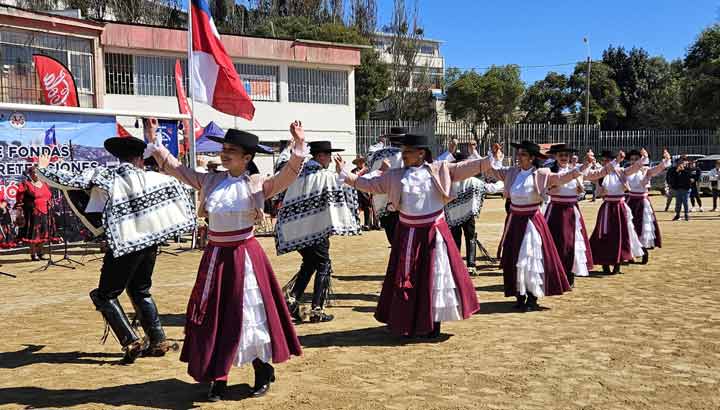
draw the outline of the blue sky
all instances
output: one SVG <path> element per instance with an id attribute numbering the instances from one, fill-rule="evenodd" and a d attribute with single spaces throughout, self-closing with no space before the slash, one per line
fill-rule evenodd
<path id="1" fill-rule="evenodd" d="M 446 59 L 446 65 L 467 68 L 511 63 L 526 66 L 572 63 L 586 58 L 587 52 L 582 37 L 589 36 L 593 59 L 600 59 L 608 45 L 636 46 L 645 48 L 653 55 L 661 55 L 668 59 L 681 58 L 702 29 L 719 19 L 720 0 L 552 0 L 419 0 L 421 22 L 425 28 L 426 37 L 445 41 L 441 49 Z M 548 71 L 572 72 L 573 66 L 522 68 L 523 81 L 530 82 L 543 78 Z M 380 10 L 379 25 L 390 22 L 393 0 L 378 0 Z M 409 5 L 414 0 L 405 0 Z"/>

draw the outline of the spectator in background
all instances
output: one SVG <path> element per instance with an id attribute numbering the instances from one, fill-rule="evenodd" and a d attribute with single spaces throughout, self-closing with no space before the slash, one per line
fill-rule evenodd
<path id="1" fill-rule="evenodd" d="M 668 173 L 668 182 L 675 195 L 675 212 L 676 214 L 672 221 L 676 221 L 680 219 L 680 215 L 681 207 L 684 208 L 685 220 L 689 221 L 689 206 L 688 202 L 689 198 L 688 194 L 692 185 L 693 174 L 687 167 L 687 162 L 686 158 L 682 157 L 678 160 L 678 164 L 674 170 L 672 168 Z"/>
<path id="2" fill-rule="evenodd" d="M 720 159 L 715 164 L 715 168 L 710 171 L 709 176 L 712 191 L 713 203 L 713 207 L 711 211 L 712 213 L 718 210 L 717 206 L 718 198 L 720 195 Z"/>
<path id="3" fill-rule="evenodd" d="M 358 198 L 359 208 L 363 213 L 363 222 L 362 229 L 366 231 L 373 229 L 378 225 L 374 220 L 374 213 L 372 209 L 372 198 L 370 194 L 356 190 Z M 367 174 L 369 170 L 366 165 L 366 161 L 364 157 L 359 154 L 351 163 L 356 167 L 352 169 L 351 173 L 361 176 Z"/>
<path id="4" fill-rule="evenodd" d="M 696 161 L 691 161 L 689 165 L 689 170 L 692 175 L 691 184 L 691 188 L 689 194 L 690 199 L 692 207 L 690 212 L 694 212 L 697 210 L 700 212 L 704 212 L 701 199 L 700 194 L 698 187 L 698 183 L 701 179 L 702 175 L 702 170 L 696 166 Z M 696 206 L 696 201 L 697 203 L 697 209 Z"/>
<path id="5" fill-rule="evenodd" d="M 51 232 L 54 225 L 50 213 L 50 202 L 52 195 L 48 185 L 39 179 L 36 173 L 36 167 L 28 169 L 28 179 L 18 186 L 18 200 L 17 204 L 22 208 L 25 222 L 25 227 L 23 237 L 23 241 L 29 245 L 31 257 L 33 261 L 44 259 L 42 249 L 44 244 L 50 240 Z"/>

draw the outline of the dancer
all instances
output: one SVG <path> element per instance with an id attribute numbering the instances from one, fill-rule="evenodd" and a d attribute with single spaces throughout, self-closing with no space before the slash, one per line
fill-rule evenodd
<path id="1" fill-rule="evenodd" d="M 55 232 L 54 225 L 54 220 L 51 213 L 50 204 L 52 198 L 52 194 L 47 184 L 38 177 L 37 167 L 35 166 L 27 170 L 28 180 L 19 185 L 18 194 L 18 203 L 22 203 L 23 212 L 25 215 L 25 227 L 24 236 L 22 240 L 29 245 L 31 260 L 34 261 L 46 259 L 43 255 L 43 247 L 45 243 L 50 243 Z"/>
<path id="2" fill-rule="evenodd" d="M 593 261 L 583 216 L 578 205 L 578 196 L 584 193 L 583 177 L 579 176 L 566 183 L 554 186 L 548 189 L 551 199 L 545 213 L 546 221 L 564 268 L 570 286 L 574 288 L 575 276 L 589 276 L 589 272 L 593 267 Z M 556 172 L 561 176 L 575 171 L 576 167 L 571 165 L 571 155 L 579 151 L 563 143 L 552 145 L 548 151 L 554 155 L 556 160 Z"/>
<path id="3" fill-rule="evenodd" d="M 343 184 L 334 170 L 326 169 L 333 161 L 331 154 L 345 150 L 333 148 L 330 141 L 316 141 L 308 144 L 311 157 L 304 165 L 299 177 L 288 189 L 284 196 L 276 228 L 276 244 L 279 255 L 296 250 L 302 255 L 302 263 L 298 272 L 284 288 L 289 310 L 296 322 L 302 322 L 301 299 L 313 275 L 315 275 L 311 308 L 309 319 L 311 323 L 327 322 L 333 320 L 334 316 L 326 313 L 324 309 L 331 290 L 332 263 L 330 257 L 330 235 L 359 235 L 361 230 L 357 217 L 357 196 L 355 190 Z"/>
<path id="4" fill-rule="evenodd" d="M 198 209 L 199 215 L 208 217 L 209 229 L 209 242 L 203 254 L 195 284 L 188 304 L 184 343 L 180 359 L 188 364 L 188 372 L 196 381 L 209 383 L 208 401 L 222 400 L 227 387 L 228 375 L 232 365 L 241 366 L 251 362 L 255 372 L 255 382 L 251 392 L 255 398 L 266 394 L 275 378 L 274 367 L 268 362 L 281 363 L 302 351 L 281 291 L 267 257 L 258 241 L 253 237 L 253 227 L 257 219 L 261 218 L 264 200 L 286 189 L 297 177 L 303 161 L 304 132 L 300 123 L 295 121 L 291 126 L 295 150 L 285 167 L 275 176 L 267 178 L 259 174 L 249 175 L 248 168 L 256 152 L 264 152 L 256 135 L 235 129 L 229 129 L 224 137 L 208 137 L 222 144 L 221 162 L 228 172 L 200 173 L 184 166 L 161 145 L 155 143 L 153 153 L 162 171 L 199 190 L 200 204 Z M 156 142 L 157 119 L 151 119 L 145 134 L 149 142 Z"/>
<path id="5" fill-rule="evenodd" d="M 364 177 L 369 178 L 379 175 L 381 168 L 403 168 L 401 151 L 397 146 L 398 140 L 402 138 L 407 133 L 407 129 L 403 127 L 392 127 L 389 134 L 384 135 L 381 139 L 384 141 L 370 147 L 368 158 L 369 167 L 371 172 L 364 175 Z M 373 206 L 381 225 L 385 232 L 388 241 L 392 246 L 395 230 L 398 223 L 399 214 L 396 204 L 388 203 L 388 195 L 382 194 L 376 194 L 372 196 Z"/>
<path id="6" fill-rule="evenodd" d="M 538 297 L 559 295 L 570 289 L 565 271 L 547 224 L 540 211 L 542 200 L 541 192 L 549 188 L 566 184 L 581 175 L 580 169 L 561 174 L 552 173 L 548 168 L 539 168 L 540 162 L 544 157 L 538 145 L 529 141 L 510 144 L 516 148 L 517 167 L 497 167 L 496 162 L 503 159 L 501 148 L 497 143 L 493 147 L 493 156 L 482 161 L 482 172 L 504 182 L 506 196 L 511 202 L 510 211 L 498 252 L 503 270 L 505 297 L 515 296 L 517 300 L 516 308 L 522 311 L 539 310 Z M 591 155 L 588 155 L 588 161 L 581 170 L 589 167 Z"/>
<path id="7" fill-rule="evenodd" d="M 656 166 L 651 168 L 644 166 L 634 173 L 627 176 L 627 179 L 630 190 L 626 202 L 632 213 L 635 231 L 643 247 L 643 254 L 641 264 L 648 264 L 649 256 L 648 250 L 661 247 L 662 242 L 660 230 L 656 218 L 654 210 L 648 196 L 648 190 L 651 178 L 661 173 L 671 165 L 671 157 L 667 150 L 663 150 L 663 160 Z M 629 162 L 633 164 L 641 160 L 641 152 L 637 150 L 633 150 L 628 153 Z"/>
<path id="8" fill-rule="evenodd" d="M 104 255 L 98 288 L 90 292 L 90 298 L 107 323 L 106 334 L 111 329 L 126 353 L 122 362 L 131 363 L 139 356 L 162 356 L 176 345 L 168 341 L 159 318 L 157 307 L 151 293 L 152 280 L 158 245 L 167 239 L 193 229 L 195 222 L 194 207 L 183 186 L 173 179 L 155 172 L 145 172 L 142 158 L 147 144 L 140 139 L 129 136 L 108 138 L 104 144 L 105 149 L 120 160 L 120 165 L 113 169 L 97 167 L 76 175 L 50 166 L 50 158 L 46 155 L 40 157 L 38 175 L 50 185 L 65 191 L 78 190 L 88 191 L 89 202 L 83 212 L 90 213 L 102 212 L 106 236 L 109 248 Z M 135 314 L 145 333 L 145 341 L 140 339 L 131 325 L 118 299 L 125 288 L 135 309 Z"/>
<path id="9" fill-rule="evenodd" d="M 445 206 L 444 211 L 446 220 L 456 245 L 460 252 L 462 245 L 463 233 L 465 238 L 466 258 L 466 265 L 470 276 L 476 275 L 476 225 L 475 218 L 480 213 L 486 193 L 494 194 L 502 191 L 504 187 L 502 180 L 495 183 L 487 183 L 476 176 L 461 181 L 453 182 L 451 190 L 451 197 L 455 198 Z M 468 159 L 468 155 L 459 151 L 454 154 L 449 154 L 444 157 L 455 163 L 463 162 Z"/>
<path id="10" fill-rule="evenodd" d="M 643 256 L 643 249 L 634 227 L 632 213 L 625 201 L 625 192 L 628 191 L 627 176 L 637 173 L 642 167 L 642 160 L 636 162 L 629 167 L 624 169 L 618 165 L 625 159 L 625 153 L 621 150 L 617 155 L 610 151 L 602 151 L 603 167 L 600 171 L 586 173 L 585 178 L 589 180 L 602 180 L 601 185 L 605 194 L 603 198 L 603 203 L 599 210 L 596 224 L 590 239 L 591 250 L 594 263 L 602 265 L 604 274 L 619 274 L 621 263 L 631 261 L 635 258 Z M 647 152 L 643 149 L 640 154 L 643 159 L 647 158 Z M 610 266 L 614 266 L 611 273 Z"/>
<path id="11" fill-rule="evenodd" d="M 446 161 L 432 162 L 430 137 L 419 135 L 407 134 L 398 141 L 402 146 L 402 158 L 404 167 L 387 170 L 381 175 L 369 178 L 361 178 L 344 172 L 342 158 L 335 157 L 337 171 L 345 178 L 345 182 L 359 190 L 375 194 L 387 194 L 389 203 L 395 204 L 400 212 L 398 225 L 394 237 L 387 271 L 375 315 L 377 320 L 388 325 L 395 335 L 440 337 L 440 322 L 466 319 L 480 309 L 474 287 L 444 218 L 443 207 L 452 200 L 450 193 L 452 182 L 467 179 L 480 171 L 480 160 L 453 164 Z"/>

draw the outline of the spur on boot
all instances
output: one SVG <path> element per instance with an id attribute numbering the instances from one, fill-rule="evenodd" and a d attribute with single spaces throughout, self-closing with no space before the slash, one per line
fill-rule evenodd
<path id="1" fill-rule="evenodd" d="M 213 402 L 217 402 L 222 400 L 225 394 L 227 386 L 227 381 L 223 380 L 216 380 L 218 381 L 211 382 L 209 390 L 207 396 L 208 401 Z"/>
<path id="2" fill-rule="evenodd" d="M 256 398 L 264 396 L 269 391 L 271 383 L 275 381 L 275 375 L 273 366 L 258 359 L 256 359 L 252 362 L 255 373 L 255 381 L 251 395 Z"/>

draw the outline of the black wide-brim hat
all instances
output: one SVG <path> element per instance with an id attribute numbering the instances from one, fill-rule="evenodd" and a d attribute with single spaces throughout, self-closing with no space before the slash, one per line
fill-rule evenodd
<path id="1" fill-rule="evenodd" d="M 557 144 L 551 145 L 550 149 L 545 153 L 550 154 L 554 154 L 566 152 L 569 153 L 578 153 L 578 150 L 571 147 L 564 143 L 559 143 L 561 144 Z"/>
<path id="2" fill-rule="evenodd" d="M 466 160 L 469 158 L 468 154 L 465 153 L 461 151 L 456 151 L 458 152 L 453 153 L 454 162 L 461 162 Z"/>
<path id="3" fill-rule="evenodd" d="M 391 138 L 396 138 L 401 137 L 407 134 L 408 133 L 408 129 L 404 127 L 391 127 L 390 132 L 384 136 Z"/>
<path id="4" fill-rule="evenodd" d="M 332 145 L 330 141 L 315 141 L 308 143 L 311 154 L 319 153 L 323 153 L 343 152 L 345 149 L 332 148 Z"/>
<path id="5" fill-rule="evenodd" d="M 602 158 L 603 158 L 611 160 L 615 159 L 617 155 L 614 151 L 608 150 L 603 150 L 600 156 Z"/>
<path id="6" fill-rule="evenodd" d="M 109 138 L 104 141 L 104 148 L 114 156 L 119 158 L 138 157 L 142 157 L 147 146 L 146 142 L 138 138 L 131 136 L 126 136 L 124 137 L 113 137 Z"/>
<path id="7" fill-rule="evenodd" d="M 523 149 L 536 158 L 544 159 L 548 157 L 542 153 L 539 145 L 530 141 L 524 140 L 519 143 L 510 143 L 511 146 L 517 149 Z"/>
<path id="8" fill-rule="evenodd" d="M 431 148 L 433 144 L 431 139 L 429 136 L 417 134 L 407 134 L 394 140 L 394 142 L 404 146 L 408 146 L 418 148 Z"/>
<path id="9" fill-rule="evenodd" d="M 636 156 L 641 157 L 642 155 L 640 151 L 636 149 L 633 149 L 627 153 L 627 157 L 630 158 L 628 157 Z"/>
<path id="10" fill-rule="evenodd" d="M 272 151 L 259 144 L 259 137 L 249 132 L 235 129 L 229 129 L 226 133 L 224 137 L 211 136 L 207 136 L 208 139 L 223 144 L 230 144 L 238 146 L 248 153 L 258 153 L 271 154 Z"/>

